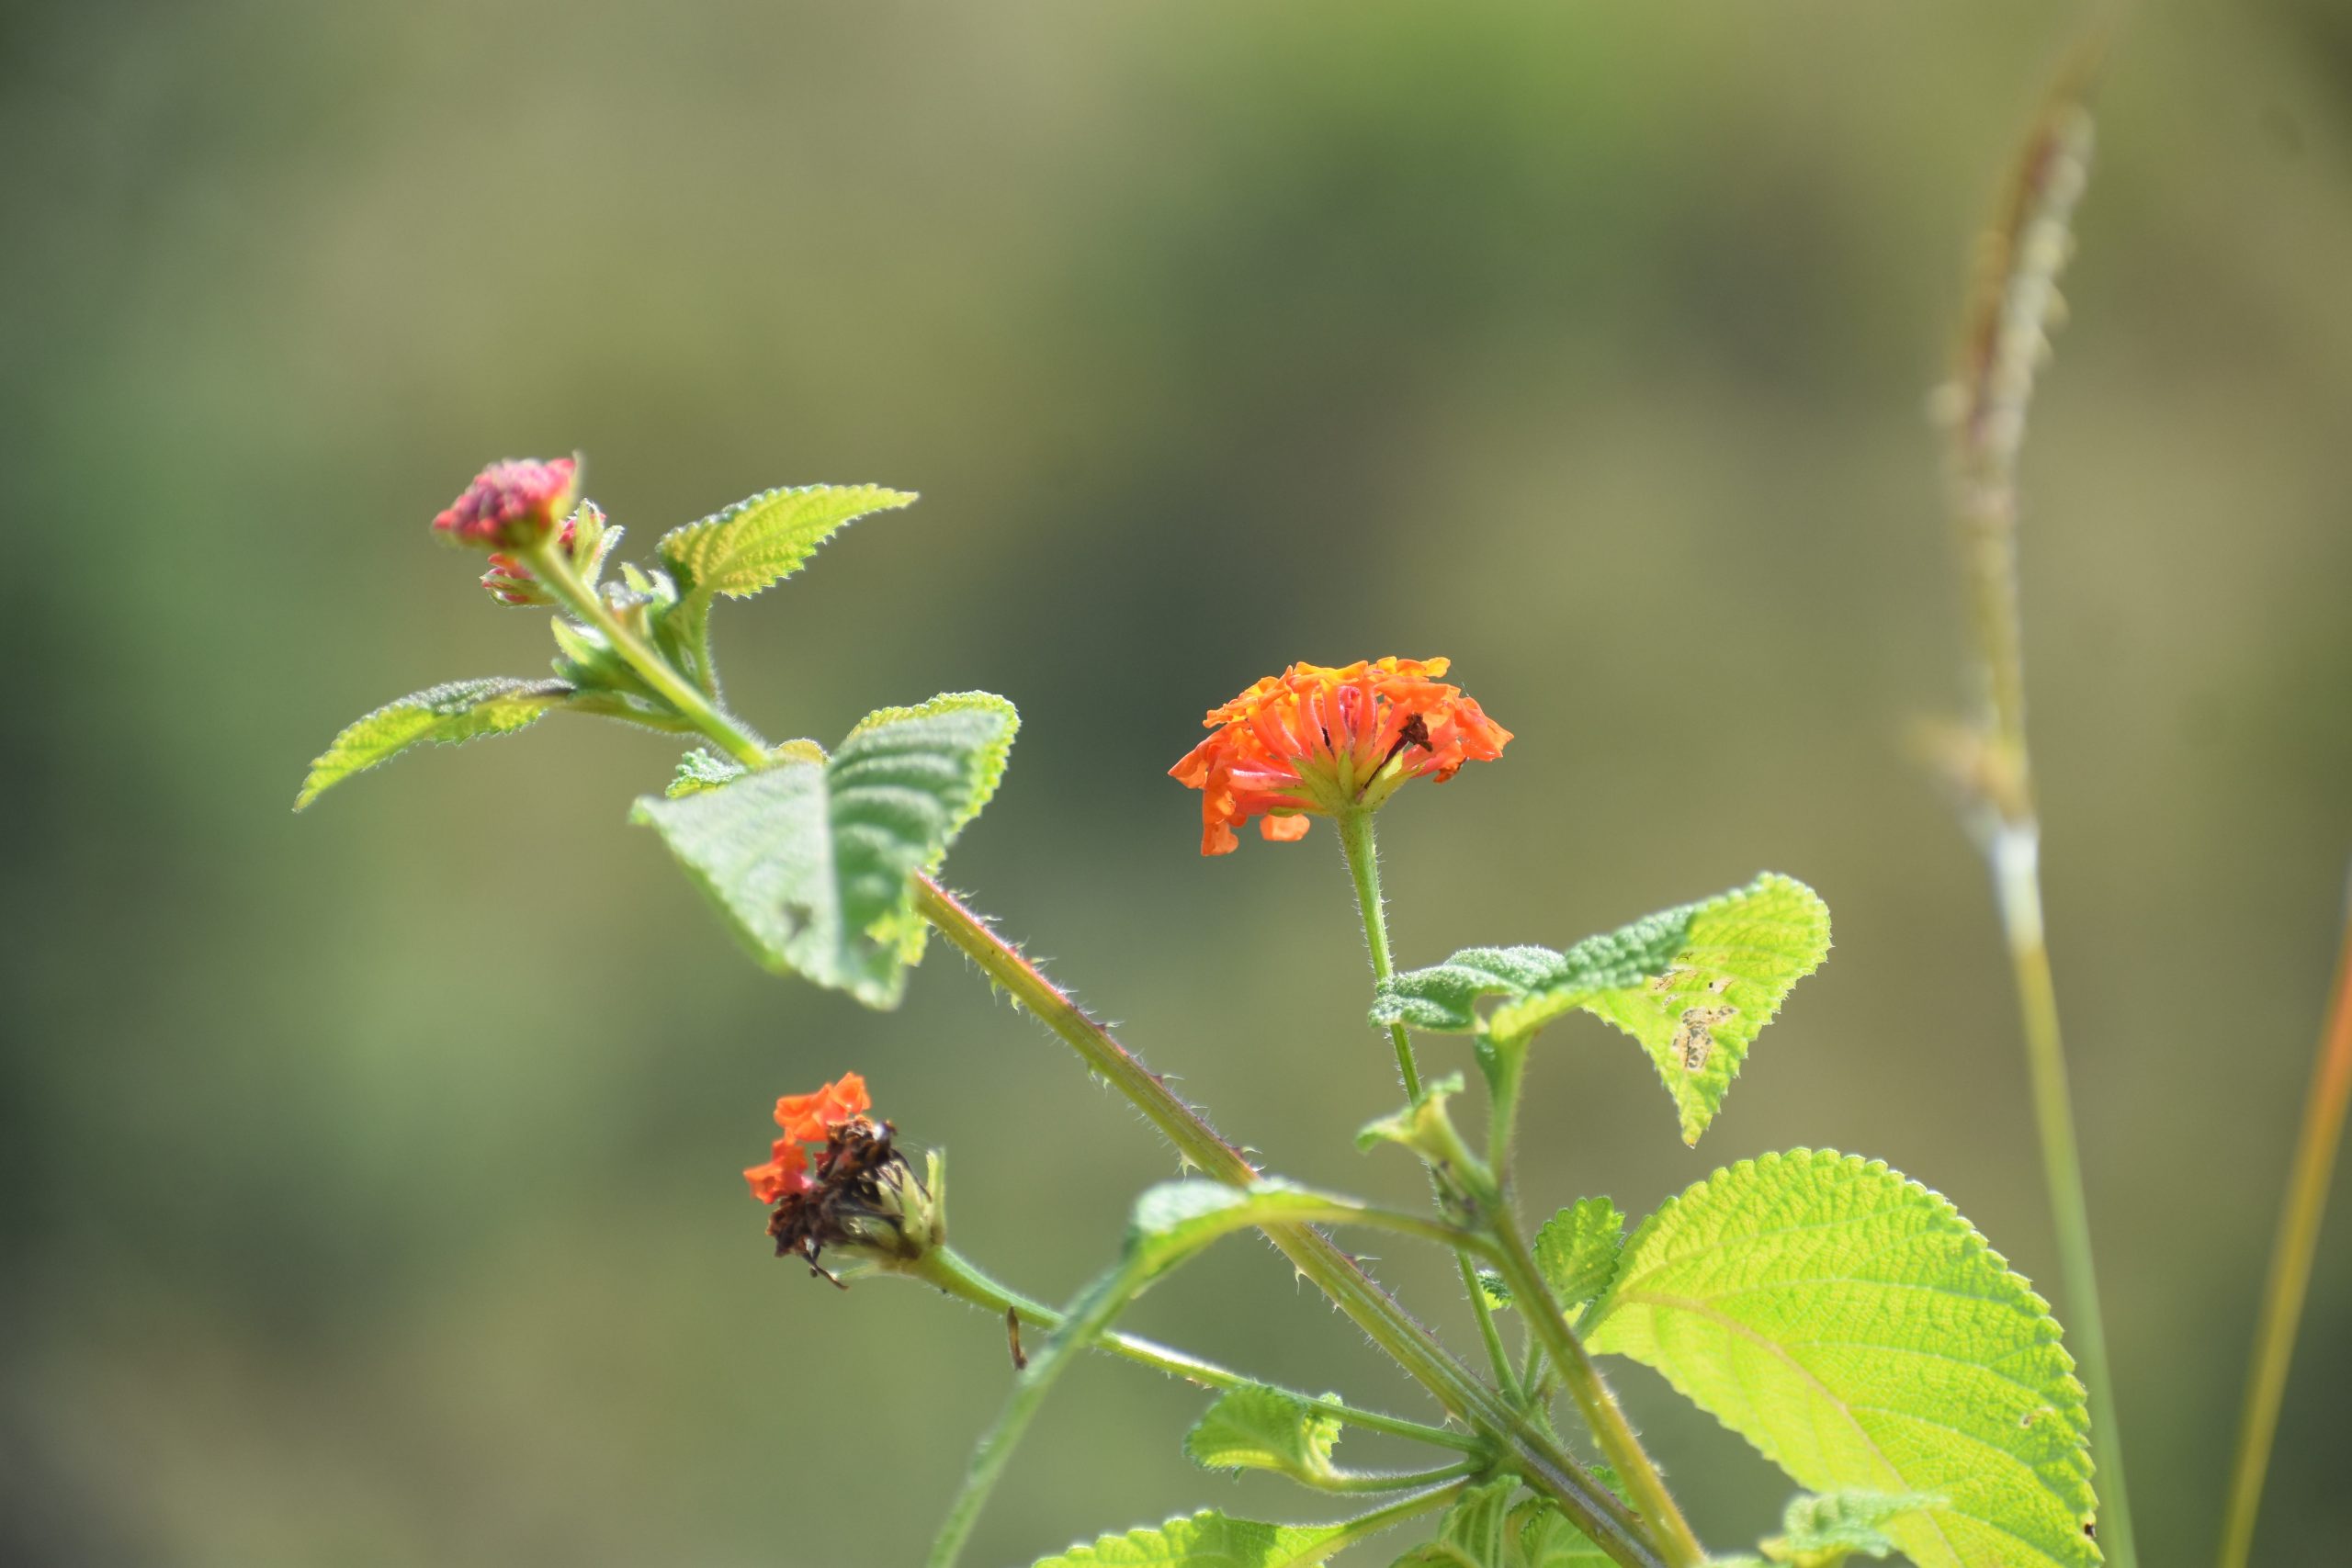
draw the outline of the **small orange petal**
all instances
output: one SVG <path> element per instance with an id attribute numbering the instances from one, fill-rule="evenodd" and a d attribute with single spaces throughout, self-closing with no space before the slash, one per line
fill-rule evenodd
<path id="1" fill-rule="evenodd" d="M 1307 817 L 1304 814 L 1286 816 L 1267 816 L 1260 818 L 1260 831 L 1264 840 L 1279 842 L 1295 841 L 1306 834 L 1311 824 Z"/>
<path id="2" fill-rule="evenodd" d="M 779 1097 L 775 1106 L 775 1120 L 789 1137 L 805 1141 L 822 1141 L 832 1128 L 872 1108 L 862 1076 L 851 1073 L 814 1092 Z"/>
<path id="3" fill-rule="evenodd" d="M 743 1173 L 753 1197 L 763 1204 L 774 1204 L 786 1196 L 807 1189 L 805 1151 L 797 1142 L 786 1138 L 775 1142 L 771 1160 L 763 1165 L 747 1168 Z"/>

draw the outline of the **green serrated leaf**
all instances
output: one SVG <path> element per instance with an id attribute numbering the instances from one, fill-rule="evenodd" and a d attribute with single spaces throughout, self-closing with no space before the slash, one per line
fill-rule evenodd
<path id="1" fill-rule="evenodd" d="M 664 793 L 667 798 L 677 799 L 723 786 L 743 776 L 749 771 L 743 765 L 698 747 L 681 757 L 673 777 Z M 808 739 L 793 739 L 773 747 L 771 754 L 778 760 L 820 763 L 828 759 L 822 747 Z"/>
<path id="2" fill-rule="evenodd" d="M 1280 1525 L 1233 1518 L 1210 1509 L 1150 1529 L 1107 1535 L 1035 1563 L 1034 1568 L 1308 1568 L 1387 1526 L 1387 1519 L 1302 1526 Z"/>
<path id="3" fill-rule="evenodd" d="M 1480 1292 L 1487 1306 L 1493 1310 L 1505 1310 L 1512 1307 L 1516 1303 L 1507 1281 L 1498 1271 L 1488 1269 L 1478 1269 L 1476 1274 Z"/>
<path id="4" fill-rule="evenodd" d="M 1766 1558 L 1792 1568 L 1838 1568 L 1853 1555 L 1883 1560 L 1901 1549 L 1884 1527 L 1903 1516 L 1937 1510 L 1945 1506 L 1946 1499 L 1939 1495 L 1849 1490 L 1821 1495 L 1801 1495 L 1791 1501 L 1783 1514 L 1783 1534 L 1760 1543 Z"/>
<path id="5" fill-rule="evenodd" d="M 678 799 L 721 787 L 743 776 L 748 770 L 743 765 L 718 756 L 706 749 L 697 748 L 688 751 L 681 758 L 673 779 L 665 791 L 666 798 Z"/>
<path id="6" fill-rule="evenodd" d="M 1582 1008 L 1631 1034 L 1645 1047 L 1676 1104 L 1685 1142 L 1694 1144 L 1719 1108 L 1755 1037 L 1798 980 L 1816 968 L 1829 949 L 1829 911 L 1813 890 L 1789 877 L 1767 873 L 1745 888 L 1647 917 L 1616 931 L 1589 938 L 1562 953 L 1537 947 L 1465 949 L 1440 965 L 1396 976 L 1378 987 L 1372 1013 L 1373 1022 L 1456 1033 L 1480 1028 L 1476 1004 L 1486 996 L 1504 998 L 1483 1025 L 1491 1041 L 1521 1043 L 1555 1017 Z"/>
<path id="7" fill-rule="evenodd" d="M 1879 1164 L 1826 1151 L 1792 1150 L 1722 1169 L 1663 1205 L 1631 1237 L 1609 1292 L 1589 1311 L 1582 1328 L 1589 1347 L 1646 1363 L 1810 1490 L 1926 1494 L 1946 1498 L 1944 1509 L 1888 1519 L 1884 1530 L 1920 1568 L 2090 1568 L 2100 1557 L 2086 1530 L 2095 1515 L 2084 1394 L 2048 1307 L 1943 1198 Z"/>
<path id="8" fill-rule="evenodd" d="M 893 1008 L 903 993 L 906 968 L 921 957 L 925 929 L 914 911 L 914 876 L 935 870 L 960 831 L 989 800 L 1000 782 L 1019 721 L 1012 704 L 987 693 L 944 694 L 917 707 L 883 709 L 863 720 L 829 759 L 805 741 L 778 748 L 775 764 L 675 799 L 640 798 L 631 818 L 656 829 L 755 956 L 769 967 L 849 992 L 869 1007 Z"/>
<path id="9" fill-rule="evenodd" d="M 311 764 L 293 808 L 300 812 L 330 787 L 356 773 L 381 764 L 407 749 L 424 742 L 453 744 L 522 728 L 567 698 L 572 689 L 562 682 L 486 678 L 447 683 L 418 692 L 369 713 L 345 728 Z"/>
<path id="10" fill-rule="evenodd" d="M 1507 1527 L 1510 1516 L 1510 1500 L 1521 1484 L 1515 1477 L 1505 1477 L 1464 1491 L 1442 1520 L 1438 1536 L 1396 1558 L 1391 1568 L 1506 1568 Z"/>
<path id="11" fill-rule="evenodd" d="M 1611 1559 L 1549 1502 L 1531 1497 L 1512 1508 L 1507 1529 L 1506 1563 L 1511 1568 L 1611 1568 Z"/>
<path id="12" fill-rule="evenodd" d="M 1244 1469 L 1273 1470 L 1308 1484 L 1329 1483 L 1339 1476 L 1331 1457 L 1340 1434 L 1340 1419 L 1326 1406 L 1289 1392 L 1262 1385 L 1244 1385 L 1221 1393 L 1186 1436 L 1183 1448 L 1187 1457 L 1205 1470 L 1235 1472 Z"/>
<path id="13" fill-rule="evenodd" d="M 1540 1230 L 1533 1244 L 1537 1266 L 1563 1309 L 1574 1318 L 1577 1308 L 1600 1295 L 1615 1273 L 1624 1240 L 1624 1218 L 1608 1197 L 1585 1198 L 1557 1212 Z"/>
<path id="14" fill-rule="evenodd" d="M 844 486 L 814 485 L 768 491 L 664 535 L 656 547 L 681 596 L 664 619 L 663 638 L 692 676 L 707 688 L 713 685 L 707 637 L 707 616 L 715 596 L 749 597 L 795 573 L 825 539 L 849 523 L 868 513 L 911 505 L 917 495 L 870 485 Z"/>

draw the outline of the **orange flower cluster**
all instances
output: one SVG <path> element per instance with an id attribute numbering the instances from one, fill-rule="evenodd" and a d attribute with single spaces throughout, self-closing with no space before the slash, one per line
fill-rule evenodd
<path id="1" fill-rule="evenodd" d="M 772 1205 L 789 1196 L 810 1190 L 805 1143 L 828 1141 L 833 1129 L 857 1118 L 872 1107 L 862 1076 L 851 1073 L 812 1093 L 780 1097 L 774 1116 L 785 1135 L 774 1141 L 770 1161 L 743 1171 L 752 1195 L 763 1205 Z"/>
<path id="2" fill-rule="evenodd" d="M 1441 682 L 1451 661 L 1390 659 L 1335 668 L 1295 663 L 1281 676 L 1265 678 L 1204 717 L 1213 734 L 1169 771 L 1179 783 L 1203 791 L 1203 854 L 1229 853 L 1238 845 L 1233 829 L 1258 817 L 1262 838 L 1276 841 L 1295 840 L 1307 830 L 1306 816 L 1375 808 L 1408 780 L 1426 776 L 1449 780 L 1465 761 L 1495 761 L 1512 737 L 1456 687 Z"/>

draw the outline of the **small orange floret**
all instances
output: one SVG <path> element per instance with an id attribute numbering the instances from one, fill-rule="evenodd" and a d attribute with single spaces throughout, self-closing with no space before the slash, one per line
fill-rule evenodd
<path id="1" fill-rule="evenodd" d="M 851 1073 L 812 1093 L 779 1097 L 774 1117 L 788 1138 L 813 1142 L 825 1140 L 831 1128 L 868 1111 L 872 1105 L 861 1075 Z"/>
<path id="2" fill-rule="evenodd" d="M 773 1205 L 787 1196 L 807 1190 L 810 1184 L 807 1176 L 807 1155 L 799 1141 L 789 1136 L 775 1141 L 770 1162 L 748 1168 L 743 1172 L 754 1199 L 763 1205 Z"/>
<path id="3" fill-rule="evenodd" d="M 1213 733 L 1169 772 L 1180 784 L 1203 791 L 1203 854 L 1223 854 L 1238 846 L 1233 829 L 1259 818 L 1261 837 L 1278 842 L 1303 837 L 1310 816 L 1375 808 L 1409 778 L 1450 779 L 1466 761 L 1495 761 L 1512 737 L 1456 687 L 1441 682 L 1450 660 L 1389 658 L 1338 668 L 1295 664 L 1281 676 L 1264 678 L 1204 719 Z"/>

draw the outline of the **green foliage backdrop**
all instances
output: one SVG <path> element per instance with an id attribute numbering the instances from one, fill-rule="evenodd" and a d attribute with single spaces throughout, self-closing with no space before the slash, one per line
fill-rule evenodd
<path id="1" fill-rule="evenodd" d="M 1909 716 L 1952 706 L 1958 639 L 1925 393 L 1939 374 L 1975 222 L 2071 20 L 2039 6 L 1080 6 L 244 4 L 14 6 L 0 17 L 0 513 L 9 524 L 6 1032 L 0 1070 L 0 1557 L 73 1564 L 832 1562 L 913 1559 L 1010 1377 L 1001 1327 L 898 1289 L 838 1293 L 771 1259 L 736 1170 L 763 1153 L 772 1097 L 854 1066 L 910 1138 L 953 1151 L 958 1242 L 1024 1290 L 1064 1300 L 1112 1253 L 1134 1190 L 1175 1172 L 1050 1043 L 930 964 L 888 1015 L 748 964 L 628 809 L 669 782 L 678 746 L 560 716 L 519 740 L 416 752 L 294 818 L 288 787 L 338 724 L 413 682 L 540 669 L 542 633 L 490 604 L 425 524 L 486 458 L 582 449 L 590 489 L 637 541 L 779 480 L 904 486 L 924 502 L 849 530 L 777 606 L 728 606 L 730 699 L 771 734 L 837 738 L 875 705 L 984 686 L 1020 704 L 1020 763 L 950 864 L 1162 1068 L 1301 1179 L 1421 1202 L 1409 1160 L 1356 1156 L 1349 1135 L 1395 1103 L 1330 835 L 1202 863 L 1195 801 L 1162 777 L 1210 704 L 1291 660 L 1441 654 L 1517 739 L 1507 761 L 1400 800 L 1381 823 L 1400 963 L 1425 967 L 1480 931 L 1564 944 L 1657 903 L 1785 866 L 1838 910 L 1838 960 L 1794 994 L 1694 1154 L 1668 1138 L 1652 1062 L 1589 1018 L 1550 1025 L 1523 1122 L 1530 1192 L 1604 1191 L 1639 1216 L 1723 1161 L 1791 1145 L 1869 1149 L 1952 1199 L 2047 1295 L 2055 1285 L 2008 994 L 1977 861 L 1899 749 Z M 2066 330 L 2026 457 L 2027 605 L 2052 920 L 2149 1562 L 2202 1559 L 2352 829 L 2351 561 L 2352 32 L 2317 0 L 2146 14 L 2117 53 Z M 1076 1365 L 980 1529 L 974 1560 L 1029 1560 L 1088 1520 L 1165 1518 L 1199 1500 L 1179 1432 L 1203 1401 L 1125 1367 Z M 2279 1562 L 2319 1559 L 2352 1528 L 2340 1484 L 2352 1244 L 2324 1252 L 2265 1528 Z M 1297 1388 L 1382 1388 L 1264 1248 L 1235 1241 L 1140 1303 L 1143 1333 L 1248 1292 L 1267 1315 L 1186 1337 Z M 1781 1478 L 1643 1371 L 1619 1382 L 1711 1538 L 1776 1529 Z M 1244 1474 L 1220 1509 L 1308 1521 L 1272 1478 Z M 1452 1293 L 1442 1261 L 1385 1264 L 1434 1316 Z M 1471 1069 L 1467 1042 L 1430 1038 L 1431 1070 Z"/>

